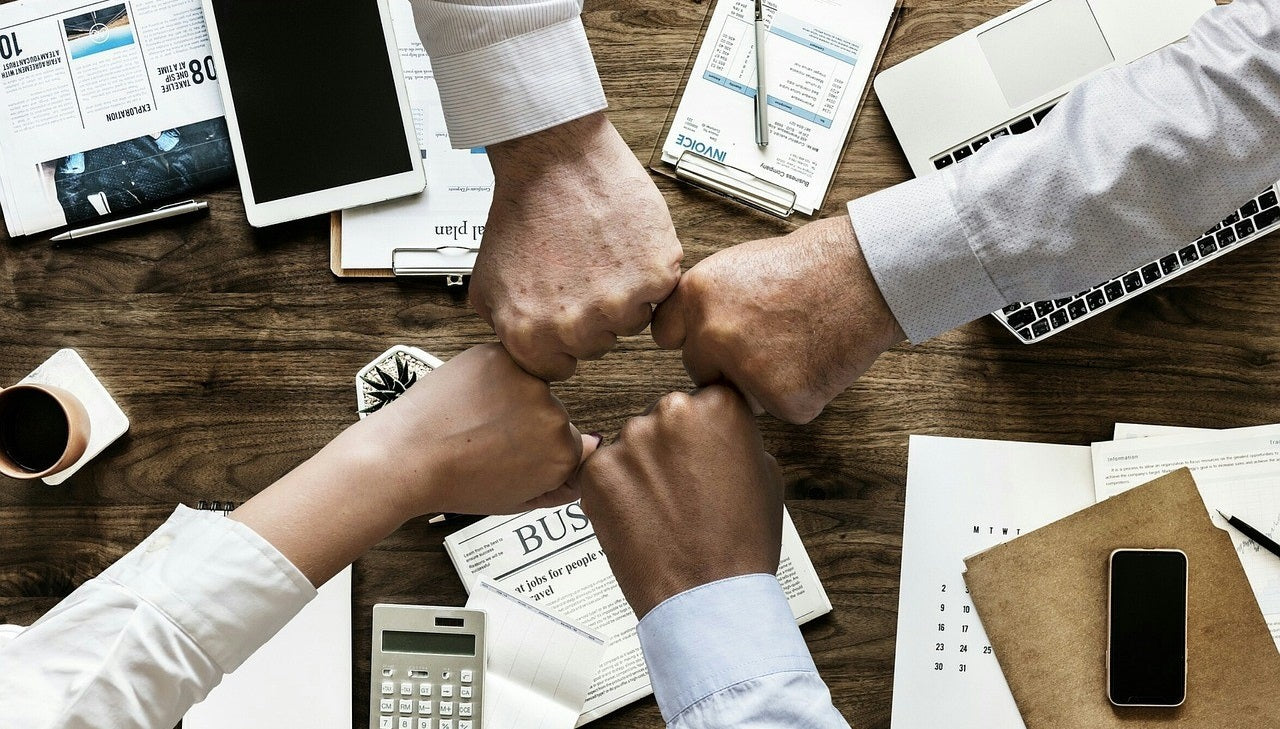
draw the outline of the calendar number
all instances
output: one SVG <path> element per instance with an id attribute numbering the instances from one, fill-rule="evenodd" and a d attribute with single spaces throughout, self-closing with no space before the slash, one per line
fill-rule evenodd
<path id="1" fill-rule="evenodd" d="M 942 671 L 943 669 L 943 664 L 939 662 L 935 662 L 934 665 L 934 670 L 937 671 Z"/>
<path id="2" fill-rule="evenodd" d="M 961 626 L 961 632 L 963 633 L 967 633 L 968 631 L 969 626 L 967 624 Z"/>
<path id="3" fill-rule="evenodd" d="M 984 646 L 983 650 L 983 654 L 992 654 L 992 647 L 988 645 L 989 646 Z"/>
<path id="4" fill-rule="evenodd" d="M 939 607 L 940 612 L 945 612 L 946 605 L 944 604 L 940 604 L 940 609 Z"/>
<path id="5" fill-rule="evenodd" d="M 938 632 L 945 632 L 946 626 L 946 625 L 942 623 L 938 624 Z"/>
<path id="6" fill-rule="evenodd" d="M 936 643 L 935 644 L 935 651 L 944 651 L 945 649 L 945 644 L 940 642 Z"/>
<path id="7" fill-rule="evenodd" d="M 961 644 L 959 647 L 959 652 L 964 653 L 968 652 L 968 646 L 965 644 Z"/>
<path id="8" fill-rule="evenodd" d="M 958 671 L 961 672 L 966 672 L 967 669 L 966 664 L 959 664 L 958 667 Z"/>

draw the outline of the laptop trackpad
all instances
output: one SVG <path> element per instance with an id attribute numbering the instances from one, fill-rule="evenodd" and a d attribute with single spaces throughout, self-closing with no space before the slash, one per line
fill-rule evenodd
<path id="1" fill-rule="evenodd" d="M 1114 58 L 1086 0 L 1052 0 L 978 35 L 978 42 L 1010 107 L 1017 107 L 1112 62 Z"/>

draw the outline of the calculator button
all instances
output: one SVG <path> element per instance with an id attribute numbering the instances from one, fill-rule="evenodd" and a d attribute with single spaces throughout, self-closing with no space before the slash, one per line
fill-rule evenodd
<path id="1" fill-rule="evenodd" d="M 414 729 L 412 717 L 400 717 L 398 725 L 398 729 Z"/>
<path id="2" fill-rule="evenodd" d="M 433 702 L 430 700 L 419 700 L 417 704 L 418 708 L 418 713 L 425 716 L 431 715 Z"/>
<path id="3" fill-rule="evenodd" d="M 472 704 L 469 702 L 462 702 L 458 704 L 458 715 L 461 717 L 470 717 L 472 714 Z"/>
<path id="4" fill-rule="evenodd" d="M 417 729 L 431 729 L 431 718 L 418 718 Z"/>
<path id="5" fill-rule="evenodd" d="M 443 698 L 450 698 L 453 696 L 453 692 L 454 686 L 451 684 L 442 684 L 440 687 L 440 696 Z"/>
<path id="6" fill-rule="evenodd" d="M 446 717 L 453 716 L 453 710 L 454 704 L 451 702 L 441 701 L 439 704 L 439 712 L 442 717 Z"/>
<path id="7" fill-rule="evenodd" d="M 409 714 L 413 713 L 414 702 L 410 699 L 403 699 L 399 701 L 399 713 L 404 714 Z"/>
<path id="8" fill-rule="evenodd" d="M 447 681 L 451 679 L 451 672 L 448 670 L 444 670 L 441 673 L 440 679 Z"/>
<path id="9" fill-rule="evenodd" d="M 393 716 L 380 716 L 379 723 L 379 729 L 395 729 Z"/>
<path id="10" fill-rule="evenodd" d="M 473 671 L 466 669 L 460 671 L 459 681 L 463 683 L 471 683 L 473 676 Z"/>
<path id="11" fill-rule="evenodd" d="M 428 697 L 432 695 L 432 683 L 420 683 L 418 689 L 419 687 L 419 695 L 423 697 Z"/>
<path id="12" fill-rule="evenodd" d="M 394 676 L 394 668 L 390 667 L 384 667 L 382 670 L 382 676 L 386 677 L 390 677 Z"/>
<path id="13" fill-rule="evenodd" d="M 464 699 L 468 699 L 472 698 L 472 687 L 468 686 L 462 686 L 459 690 L 459 694 L 460 698 Z"/>
<path id="14" fill-rule="evenodd" d="M 380 701 L 380 711 L 383 713 L 391 713 L 395 711 L 395 700 L 390 698 L 382 698 Z"/>
<path id="15" fill-rule="evenodd" d="M 471 720 L 459 720 L 458 725 L 458 729 L 473 729 L 473 725 Z"/>
<path id="16" fill-rule="evenodd" d="M 381 683 L 381 693 L 385 695 L 389 695 L 394 693 L 394 683 L 390 681 L 385 681 Z"/>
<path id="17" fill-rule="evenodd" d="M 409 682 L 402 682 L 400 685 L 400 694 L 403 696 L 412 696 L 414 691 L 414 687 L 413 683 Z"/>
<path id="18" fill-rule="evenodd" d="M 454 722 L 450 719 L 440 719 L 439 722 L 439 729 L 454 729 Z"/>

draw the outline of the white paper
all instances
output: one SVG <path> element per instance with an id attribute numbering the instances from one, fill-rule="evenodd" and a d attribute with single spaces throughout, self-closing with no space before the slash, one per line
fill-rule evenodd
<path id="1" fill-rule="evenodd" d="M 970 600 L 962 576 L 965 558 L 1094 504 L 1089 447 L 916 436 L 910 438 L 891 727 L 897 729 L 1014 729 L 1025 726 Z"/>
<path id="2" fill-rule="evenodd" d="M 756 145 L 754 104 L 756 82 L 754 3 L 743 0 L 718 1 L 663 150 L 663 162 L 674 164 L 686 149 L 797 192 L 796 210 L 811 215 L 824 199 L 895 6 L 894 0 L 771 0 L 764 6 L 768 29 L 765 52 L 770 144 L 762 149 Z"/>
<path id="3" fill-rule="evenodd" d="M 391 0 L 392 16 L 411 107 L 427 178 L 425 191 L 417 195 L 343 211 L 341 267 L 345 269 L 391 269 L 393 251 L 398 248 L 431 248 L 452 247 L 475 249 L 479 247 L 493 194 L 494 178 L 487 155 L 482 148 L 459 150 L 452 149 L 447 132 L 441 103 L 428 56 L 418 36 L 410 0 Z M 474 262 L 474 251 L 467 259 Z"/>
<path id="4" fill-rule="evenodd" d="M 1133 438 L 1181 434 L 1203 432 L 1217 432 L 1213 429 L 1193 428 L 1189 427 L 1117 422 L 1114 427 L 1113 440 L 1119 440 Z"/>
<path id="5" fill-rule="evenodd" d="M 474 592 L 482 575 L 490 578 L 507 591 L 564 616 L 577 626 L 601 632 L 609 641 L 600 667 L 592 681 L 578 726 L 653 693 L 636 630 L 638 620 L 625 599 L 599 545 L 589 521 L 576 502 L 565 506 L 531 511 L 521 515 L 488 517 L 445 538 L 446 548 L 468 592 Z M 798 625 L 831 611 L 831 605 L 788 513 L 784 512 L 783 535 L 778 577 Z"/>
<path id="6" fill-rule="evenodd" d="M 505 592 L 492 581 L 482 578 L 468 600 L 466 607 L 485 611 L 486 661 L 483 720 L 484 729 L 573 729 L 582 710 L 589 687 L 604 654 L 607 639 L 598 632 L 581 628 L 529 602 Z"/>
<path id="7" fill-rule="evenodd" d="M 348 566 L 319 589 L 317 596 L 234 672 L 227 675 L 205 700 L 189 709 L 182 723 L 183 729 L 277 729 L 284 727 L 339 727 L 348 725 L 352 717 L 352 568 Z"/>
<path id="8" fill-rule="evenodd" d="M 1280 539 L 1280 424 L 1220 431 L 1200 432 L 1097 443 L 1093 445 L 1093 469 L 1098 501 L 1110 497 L 1182 467 L 1190 468 L 1213 524 L 1230 534 L 1262 612 L 1277 644 L 1280 649 L 1280 558 L 1265 550 L 1226 523 L 1217 510 L 1239 518 L 1274 539 Z"/>

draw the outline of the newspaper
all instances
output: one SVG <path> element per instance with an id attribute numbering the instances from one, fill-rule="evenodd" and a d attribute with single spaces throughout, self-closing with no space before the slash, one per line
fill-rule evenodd
<path id="1" fill-rule="evenodd" d="M 136 0 L 87 3 L 58 0 L 49 2 L 13 2 L 0 7 L 0 191 L 6 225 L 11 236 L 24 235 L 134 209 L 157 207 L 155 203 L 233 178 L 234 167 L 201 0 Z"/>
<path id="2" fill-rule="evenodd" d="M 583 628 L 603 633 L 610 640 L 578 721 L 579 726 L 653 693 L 636 629 L 638 621 L 617 584 L 590 523 L 577 502 L 561 507 L 531 511 L 521 515 L 488 517 L 447 537 L 443 543 L 469 594 L 483 575 L 514 594 L 553 610 Z M 798 624 L 802 624 L 831 611 L 831 605 L 790 517 L 785 512 L 780 567 L 777 574 Z"/>

